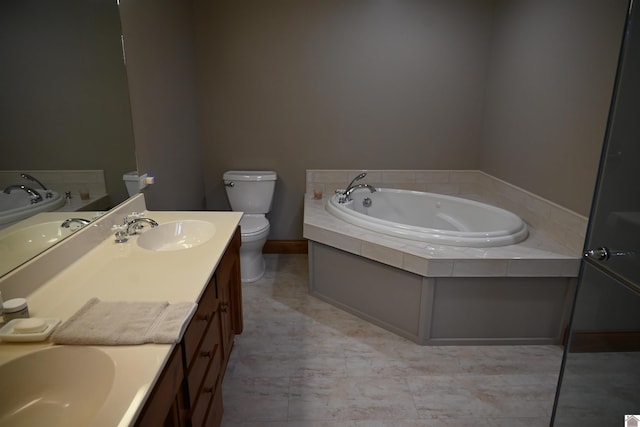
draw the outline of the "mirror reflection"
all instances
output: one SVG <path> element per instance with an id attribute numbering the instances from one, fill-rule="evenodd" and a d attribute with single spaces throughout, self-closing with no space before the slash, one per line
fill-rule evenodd
<path id="1" fill-rule="evenodd" d="M 68 235 L 82 224 L 75 221 L 69 228 L 61 227 L 64 219 L 76 217 L 91 220 L 96 214 L 118 204 L 129 197 L 122 176 L 136 168 L 128 91 L 122 51 L 121 32 L 118 6 L 115 0 L 66 0 L 55 2 L 44 0 L 7 0 L 0 3 L 0 52 L 4 63 L 0 70 L 0 139 L 3 148 L 0 157 L 0 256 L 3 260 L 0 270 L 1 276 Z M 37 244 L 33 244 L 32 234 L 38 235 Z M 20 244 L 29 240 L 29 249 Z"/>

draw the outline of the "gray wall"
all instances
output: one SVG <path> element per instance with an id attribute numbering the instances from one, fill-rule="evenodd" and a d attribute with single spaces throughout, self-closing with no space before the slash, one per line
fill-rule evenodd
<path id="1" fill-rule="evenodd" d="M 122 26 L 125 37 L 125 46 L 135 140 L 138 171 L 155 177 L 156 183 L 144 190 L 148 208 L 155 210 L 200 210 L 204 208 L 204 189 L 200 134 L 197 104 L 197 91 L 195 73 L 195 45 L 192 32 L 193 26 L 192 1 L 120 0 Z"/>
<path id="2" fill-rule="evenodd" d="M 176 181 L 170 192 L 158 184 L 149 191 L 151 208 L 175 206 L 176 190 L 192 193 L 194 200 L 201 196 L 195 181 L 202 175 L 207 209 L 229 209 L 220 177 L 228 169 L 275 169 L 279 174 L 273 210 L 271 239 L 301 239 L 305 169 L 481 169 L 583 214 L 588 214 L 615 70 L 626 0 L 599 1 L 568 0 L 436 1 L 357 2 L 353 1 L 219 1 L 195 0 L 193 17 L 189 15 L 188 2 L 152 2 L 133 16 L 131 0 L 125 0 L 122 11 L 128 55 L 138 163 L 157 177 Z M 140 36 L 136 49 L 130 50 L 130 30 Z M 197 87 L 188 80 L 193 71 L 197 76 Z M 198 109 L 187 103 L 198 98 Z"/>
<path id="3" fill-rule="evenodd" d="M 481 153 L 481 169 L 486 172 L 585 215 L 589 213 L 611 97 L 627 4 L 627 0 L 534 0 L 502 0 L 497 9 L 487 92 L 485 129 Z"/>
<path id="4" fill-rule="evenodd" d="M 119 203 L 128 196 L 121 175 L 136 168 L 134 155 L 133 136 L 126 76 L 122 59 L 120 23 L 117 6 L 113 0 L 65 0 L 53 2 L 46 0 L 3 0 L 0 4 L 0 107 L 0 170 L 65 170 L 104 169 L 107 189 L 113 203 Z M 53 188 L 61 192 L 65 188 Z"/>
<path id="5" fill-rule="evenodd" d="M 197 34 L 207 205 L 211 210 L 228 208 L 221 180 L 222 172 L 228 169 L 273 169 L 279 174 L 271 219 L 271 239 L 300 238 L 302 233 L 302 200 L 306 168 L 349 169 L 478 169 L 492 7 L 476 0 L 450 2 L 432 1 L 359 2 L 349 1 L 235 1 L 200 2 L 203 7 L 198 11 Z"/>

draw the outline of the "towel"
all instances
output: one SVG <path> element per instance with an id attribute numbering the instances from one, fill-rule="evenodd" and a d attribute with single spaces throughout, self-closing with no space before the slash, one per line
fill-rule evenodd
<path id="1" fill-rule="evenodd" d="M 131 345 L 151 343 L 162 344 L 169 344 L 178 342 L 181 338 L 188 323 L 195 311 L 197 304 L 188 302 L 172 304 L 166 302 L 106 302 L 96 298 L 92 298 L 88 302 L 57 329 L 51 337 L 52 342 L 56 344 L 85 345 Z"/>

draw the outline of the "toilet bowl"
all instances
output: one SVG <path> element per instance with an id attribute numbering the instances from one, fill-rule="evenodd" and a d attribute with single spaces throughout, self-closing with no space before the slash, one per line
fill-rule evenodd
<path id="1" fill-rule="evenodd" d="M 233 211 L 240 211 L 245 212 L 240 222 L 241 234 L 240 262 L 241 280 L 246 283 L 257 281 L 265 274 L 265 264 L 262 249 L 268 237 L 270 229 L 269 222 L 265 215 L 270 211 L 277 174 L 272 171 L 229 171 L 224 173 L 223 179 L 230 204 Z"/>
<path id="2" fill-rule="evenodd" d="M 270 230 L 270 226 L 268 221 L 263 214 L 245 214 L 240 222 L 241 232 L 240 264 L 241 272 L 241 280 L 244 282 L 253 282 L 258 280 L 263 277 L 265 270 L 265 262 L 262 253 L 262 249 L 267 239 Z"/>

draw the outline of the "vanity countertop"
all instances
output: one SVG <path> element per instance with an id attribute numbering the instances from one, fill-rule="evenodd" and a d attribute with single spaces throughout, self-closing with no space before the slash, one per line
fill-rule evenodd
<path id="1" fill-rule="evenodd" d="M 194 302 L 198 300 L 208 282 L 238 225 L 243 213 L 235 212 L 172 212 L 147 211 L 144 216 L 154 219 L 160 224 L 180 220 L 199 220 L 212 223 L 216 229 L 214 237 L 202 244 L 188 249 L 164 252 L 147 250 L 138 246 L 136 236 L 124 243 L 116 243 L 112 233 L 81 257 L 26 296 L 28 301 L 31 317 L 58 318 L 64 322 L 91 298 L 96 297 L 106 301 L 167 301 L 171 303 L 186 301 Z M 116 367 L 114 382 L 106 402 L 92 425 L 99 426 L 128 426 L 136 417 L 171 352 L 173 346 L 149 344 L 134 346 L 102 346 L 98 347 L 114 360 Z M 22 355 L 51 346 L 50 342 L 28 344 L 16 343 L 0 343 L 0 365 Z M 64 250 L 65 246 L 61 246 L 52 250 Z M 8 383 L 2 386 L 11 388 Z M 74 244 L 70 241 L 64 245 Z M 29 268 L 28 264 L 21 268 Z"/>

